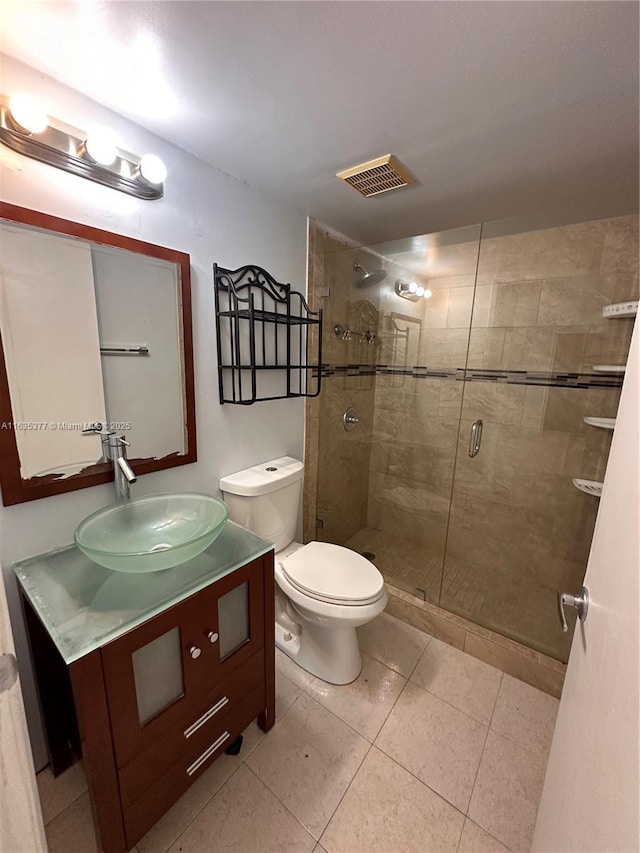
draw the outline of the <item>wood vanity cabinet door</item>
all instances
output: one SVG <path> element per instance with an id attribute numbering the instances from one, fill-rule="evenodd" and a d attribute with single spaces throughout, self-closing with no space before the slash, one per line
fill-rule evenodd
<path id="1" fill-rule="evenodd" d="M 103 667 L 117 766 L 122 766 L 171 727 L 179 726 L 184 718 L 206 693 L 211 683 L 206 670 L 207 650 L 204 645 L 201 592 L 157 615 L 101 649 Z"/>
<path id="2" fill-rule="evenodd" d="M 147 621 L 102 648 L 101 653 L 117 764 L 120 768 L 168 731 L 183 727 L 202 713 L 202 707 L 218 684 L 229 677 L 265 645 L 264 615 L 265 569 L 271 565 L 268 556 L 259 558 L 236 570 L 190 597 Z"/>
<path id="3" fill-rule="evenodd" d="M 264 589 L 265 557 L 260 557 L 223 578 L 201 592 L 203 616 L 206 627 L 202 638 L 207 648 L 206 666 L 214 683 L 226 678 L 237 668 L 243 664 L 265 645 L 264 616 Z"/>

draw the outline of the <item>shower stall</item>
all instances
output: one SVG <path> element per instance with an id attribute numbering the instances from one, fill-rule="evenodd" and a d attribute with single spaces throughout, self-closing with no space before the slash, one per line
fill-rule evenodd
<path id="1" fill-rule="evenodd" d="M 557 608 L 558 591 L 578 592 L 584 577 L 633 326 L 634 300 L 638 300 L 638 217 L 631 216 L 536 230 L 518 230 L 514 224 L 489 224 L 358 248 L 332 239 L 316 241 L 310 279 L 324 313 L 322 391 L 317 406 L 317 457 L 313 537 L 347 546 L 372 558 L 390 585 L 556 659 L 566 662 L 572 634 L 561 631 Z"/>

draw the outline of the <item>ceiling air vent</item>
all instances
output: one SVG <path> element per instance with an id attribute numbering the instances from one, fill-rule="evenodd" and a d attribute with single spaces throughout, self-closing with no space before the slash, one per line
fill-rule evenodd
<path id="1" fill-rule="evenodd" d="M 342 179 L 365 197 L 371 196 L 406 186 L 415 182 L 413 177 L 394 155 L 389 154 L 339 172 L 336 176 Z"/>

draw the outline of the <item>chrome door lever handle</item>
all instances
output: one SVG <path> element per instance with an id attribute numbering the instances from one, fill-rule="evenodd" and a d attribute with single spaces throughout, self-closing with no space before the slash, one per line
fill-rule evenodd
<path id="1" fill-rule="evenodd" d="M 481 443 L 483 426 L 483 421 L 479 419 L 474 422 L 471 427 L 468 452 L 470 458 L 474 458 L 479 452 Z"/>
<path id="2" fill-rule="evenodd" d="M 567 605 L 573 607 L 577 610 L 580 621 L 584 622 L 587 617 L 589 605 L 589 597 L 588 588 L 583 585 L 580 595 L 575 596 L 568 593 L 558 592 L 558 604 L 559 614 L 563 632 L 568 632 L 568 627 L 564 611 L 564 606 Z"/>

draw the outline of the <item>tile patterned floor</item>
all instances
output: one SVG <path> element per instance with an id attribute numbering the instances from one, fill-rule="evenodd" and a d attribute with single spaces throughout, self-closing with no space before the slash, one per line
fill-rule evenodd
<path id="1" fill-rule="evenodd" d="M 529 850 L 559 701 L 385 614 L 359 631 L 364 664 L 360 677 L 351 685 L 336 688 L 310 676 L 279 651 L 277 655 L 277 723 L 267 736 L 253 723 L 246 731 L 242 752 L 239 757 L 222 756 L 138 844 L 135 853 L 266 853 L 270 851 L 302 853 L 499 853 Z M 92 853 L 96 850 L 86 786 L 79 764 L 55 781 L 47 769 L 38 778 L 50 853 Z"/>

